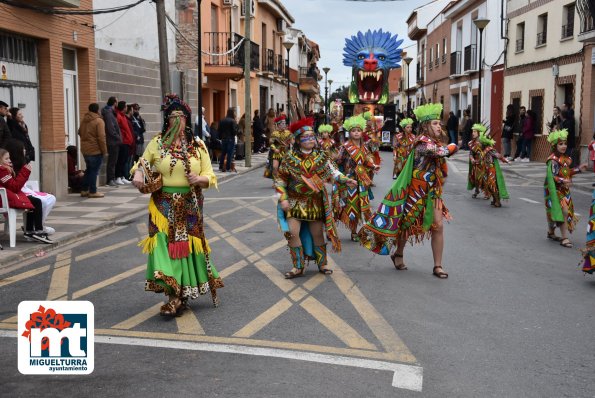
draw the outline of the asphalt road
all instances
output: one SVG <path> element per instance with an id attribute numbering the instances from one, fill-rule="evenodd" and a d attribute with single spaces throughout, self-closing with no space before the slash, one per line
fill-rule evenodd
<path id="1" fill-rule="evenodd" d="M 446 281 L 432 277 L 431 245 L 408 246 L 404 255 L 409 271 L 395 271 L 388 257 L 374 256 L 349 240 L 349 232 L 340 228 L 344 252 L 330 255 L 337 268 L 332 277 L 324 277 L 311 266 L 306 277 L 286 282 L 280 275 L 290 268 L 289 256 L 273 216 L 275 210 L 270 181 L 261 177 L 262 169 L 236 178 L 205 195 L 206 232 L 211 241 L 214 261 L 223 275 L 226 287 L 220 290 L 221 305 L 214 309 L 208 296 L 197 299 L 182 317 L 171 319 L 158 316 L 158 307 L 165 297 L 143 291 L 145 258 L 135 244 L 146 231 L 144 217 L 83 244 L 64 248 L 58 255 L 0 270 L 0 395 L 8 397 L 63 396 L 117 396 L 248 397 L 402 397 L 594 397 L 595 385 L 591 372 L 595 364 L 594 321 L 595 278 L 583 276 L 578 266 L 590 196 L 580 191 L 574 192 L 575 207 L 583 218 L 572 238 L 576 249 L 566 249 L 547 239 L 541 181 L 507 177 L 511 199 L 500 209 L 491 208 L 488 201 L 473 199 L 467 191 L 464 164 L 452 161 L 444 198 L 455 220 L 446 226 L 445 270 L 451 275 Z M 63 297 L 94 302 L 96 330 L 95 371 L 89 376 L 23 376 L 17 371 L 16 309 L 20 301 Z M 383 153 L 385 165 L 376 179 L 376 204 L 390 185 L 390 154 Z"/>

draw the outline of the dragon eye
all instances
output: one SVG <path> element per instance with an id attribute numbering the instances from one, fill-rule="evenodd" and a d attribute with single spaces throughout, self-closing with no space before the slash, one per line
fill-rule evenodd
<path id="1" fill-rule="evenodd" d="M 381 55 L 377 58 L 379 58 L 379 60 L 383 61 L 387 58 L 383 55 Z"/>
<path id="2" fill-rule="evenodd" d="M 365 56 L 361 54 L 359 56 L 358 54 L 358 59 L 361 60 L 365 59 Z"/>

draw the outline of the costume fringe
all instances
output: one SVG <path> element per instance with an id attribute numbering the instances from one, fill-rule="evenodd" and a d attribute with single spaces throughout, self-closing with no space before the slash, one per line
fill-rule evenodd
<path id="1" fill-rule="evenodd" d="M 152 197 L 149 202 L 149 206 L 148 209 L 151 221 L 155 225 L 159 231 L 164 233 L 167 235 L 169 227 L 168 219 L 160 213 L 154 202 Z"/>
<path id="2" fill-rule="evenodd" d="M 186 257 L 190 254 L 201 253 L 205 254 L 211 252 L 210 246 L 209 246 L 207 241 L 200 238 L 192 236 L 190 236 L 188 242 L 188 251 Z M 148 236 L 139 242 L 137 246 L 142 247 L 142 253 L 149 254 L 153 252 L 157 244 L 157 236 L 156 234 L 153 236 Z M 183 245 L 187 243 L 183 241 L 175 243 Z M 184 257 L 173 257 L 170 251 L 170 258 L 182 258 Z M 172 245 L 170 243 L 168 246 Z M 168 249 L 169 252 L 169 246 Z"/>

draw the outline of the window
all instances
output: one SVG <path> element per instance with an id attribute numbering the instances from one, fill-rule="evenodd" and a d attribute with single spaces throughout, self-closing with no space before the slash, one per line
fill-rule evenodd
<path id="1" fill-rule="evenodd" d="M 443 38 L 443 42 L 442 47 L 443 45 L 442 63 L 446 63 L 447 55 L 447 39 L 445 38 Z"/>
<path id="2" fill-rule="evenodd" d="M 548 17 L 547 13 L 539 16 L 538 18 L 537 31 L 538 31 L 537 35 L 536 46 L 542 46 L 546 44 L 547 42 L 547 25 Z"/>
<path id="3" fill-rule="evenodd" d="M 574 23 L 575 7 L 575 3 L 573 3 L 568 5 L 564 6 L 563 11 L 563 20 L 562 18 L 563 23 L 562 28 L 561 39 L 571 38 L 574 34 Z"/>
<path id="4" fill-rule="evenodd" d="M 433 66 L 433 47 L 430 47 L 429 60 L 428 68 L 431 70 Z"/>
<path id="5" fill-rule="evenodd" d="M 535 134 L 542 134 L 543 122 L 543 96 L 535 96 L 531 98 L 531 109 L 535 114 Z"/>
<path id="6" fill-rule="evenodd" d="M 438 67 L 439 63 L 440 56 L 439 47 L 439 43 L 436 43 L 435 52 L 435 66 Z"/>
<path id="7" fill-rule="evenodd" d="M 517 23 L 516 34 L 516 52 L 520 52 L 524 51 L 524 45 L 525 27 L 525 23 L 523 22 L 518 24 Z"/>
<path id="8" fill-rule="evenodd" d="M 34 40 L 26 38 L 0 33 L 0 59 L 15 63 L 35 65 L 36 61 L 36 49 Z"/>

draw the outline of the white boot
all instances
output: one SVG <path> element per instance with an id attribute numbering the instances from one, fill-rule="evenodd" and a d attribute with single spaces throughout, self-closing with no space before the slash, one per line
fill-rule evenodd
<path id="1" fill-rule="evenodd" d="M 125 183 L 123 182 L 121 177 L 120 177 L 116 179 L 116 184 L 121 185 L 125 185 Z"/>

